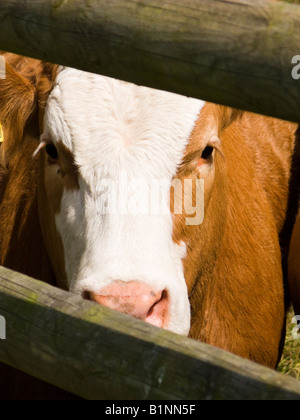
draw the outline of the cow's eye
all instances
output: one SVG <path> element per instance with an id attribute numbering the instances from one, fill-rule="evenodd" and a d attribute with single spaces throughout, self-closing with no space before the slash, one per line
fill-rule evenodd
<path id="1" fill-rule="evenodd" d="M 52 144 L 47 144 L 46 147 L 46 152 L 51 159 L 56 160 L 58 159 L 58 151 L 56 147 Z"/>
<path id="2" fill-rule="evenodd" d="M 210 158 L 212 156 L 214 149 L 212 146 L 207 146 L 203 151 L 201 157 L 202 159 L 206 160 Z"/>

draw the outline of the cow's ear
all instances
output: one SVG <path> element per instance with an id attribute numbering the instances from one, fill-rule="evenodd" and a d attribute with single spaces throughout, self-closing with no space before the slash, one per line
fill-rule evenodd
<path id="1" fill-rule="evenodd" d="M 35 87 L 30 81 L 15 70 L 8 62 L 6 65 L 6 79 L 0 79 L 0 120 L 3 132 L 1 149 L 2 161 L 8 162 L 10 156 L 19 146 L 22 141 L 26 128 L 37 108 L 36 91 Z"/>

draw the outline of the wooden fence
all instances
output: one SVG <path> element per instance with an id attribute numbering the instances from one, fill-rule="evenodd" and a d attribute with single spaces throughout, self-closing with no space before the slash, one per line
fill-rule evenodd
<path id="1" fill-rule="evenodd" d="M 0 360 L 7 364 L 86 399 L 140 399 L 157 400 L 241 399 L 295 399 L 300 400 L 300 382 L 221 350 L 154 327 L 73 295 L 6 269 L 0 267 L 0 314 L 6 318 L 6 340 L 0 341 Z"/>
<path id="2" fill-rule="evenodd" d="M 300 8 L 288 4 L 268 2 L 264 0 L 143 0 L 22 0 L 6 0 L 0 3 L 0 49 L 9 51 L 90 71 L 243 109 L 299 122 L 300 81 L 292 79 L 293 57 L 300 53 Z M 94 399 L 300 399 L 300 386 L 299 382 L 225 352 L 153 327 L 19 274 L 0 267 L 0 315 L 6 318 L 6 340 L 0 340 L 0 361 L 84 398 Z"/>
<path id="3" fill-rule="evenodd" d="M 9 51 L 125 80 L 155 88 L 167 90 L 213 102 L 293 121 L 300 122 L 299 102 L 300 92 L 300 80 L 292 79 L 292 58 L 300 54 L 300 6 L 264 0 L 104 0 L 22 0 L 5 0 L 0 3 L 0 48 Z"/>

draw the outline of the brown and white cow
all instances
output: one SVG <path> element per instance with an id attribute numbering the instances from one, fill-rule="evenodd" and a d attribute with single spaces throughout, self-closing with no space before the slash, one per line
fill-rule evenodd
<path id="1" fill-rule="evenodd" d="M 280 357 L 285 323 L 284 293 L 279 236 L 284 224 L 288 200 L 290 170 L 296 125 L 248 113 L 243 113 L 224 107 L 68 68 L 62 68 L 7 54 L 7 80 L 0 80 L 0 119 L 4 134 L 0 190 L 0 263 L 58 286 L 158 326 L 211 344 L 268 366 L 275 367 Z M 146 190 L 151 194 L 161 179 L 164 185 L 159 195 L 164 212 L 155 202 L 150 212 L 114 211 L 105 185 L 122 186 L 118 193 L 135 188 L 129 199 L 133 208 L 139 209 L 139 198 L 147 202 Z M 204 223 L 191 222 L 197 215 L 198 182 L 201 178 L 204 182 Z M 174 198 L 173 180 L 189 180 L 192 186 Z M 184 204 L 187 194 L 192 194 L 193 215 L 186 211 L 175 213 L 179 201 Z"/>

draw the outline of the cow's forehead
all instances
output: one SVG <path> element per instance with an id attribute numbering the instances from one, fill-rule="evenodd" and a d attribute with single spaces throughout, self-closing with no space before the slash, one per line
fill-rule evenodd
<path id="1" fill-rule="evenodd" d="M 58 74 L 56 85 L 48 101 L 45 116 L 45 130 L 51 137 L 53 141 L 62 141 L 67 148 L 73 153 L 79 167 L 98 166 L 100 161 L 110 169 L 117 162 L 126 162 L 130 166 L 132 162 L 140 162 L 143 168 L 145 164 L 144 160 L 155 162 L 158 172 L 164 167 L 169 172 L 173 172 L 181 160 L 204 102 L 174 94 L 135 85 L 106 77 L 66 68 Z"/>

